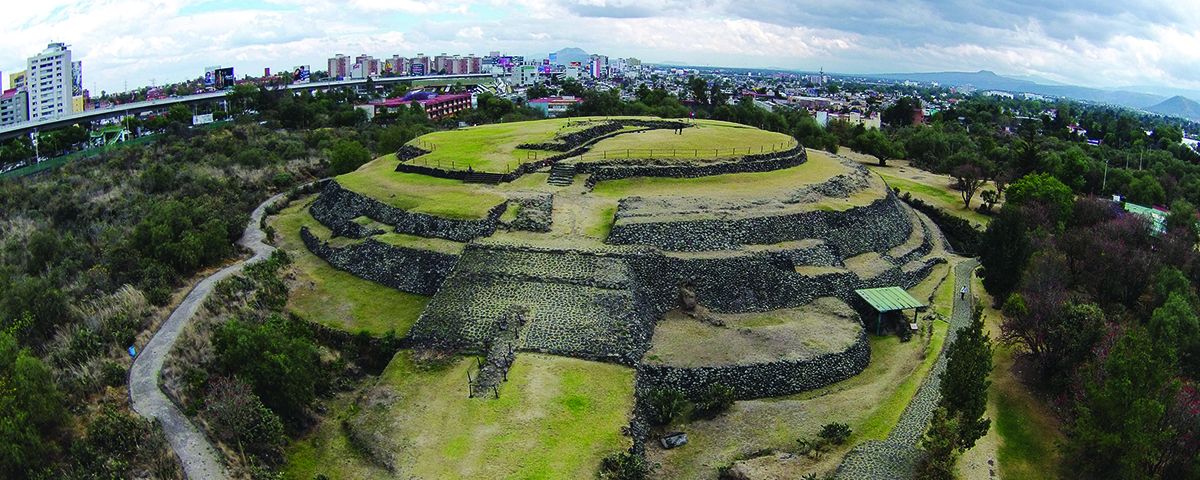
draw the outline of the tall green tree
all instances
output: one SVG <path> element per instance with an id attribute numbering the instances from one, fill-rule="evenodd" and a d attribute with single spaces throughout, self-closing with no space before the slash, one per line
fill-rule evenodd
<path id="1" fill-rule="evenodd" d="M 923 455 L 917 465 L 915 478 L 926 480 L 955 480 L 955 465 L 957 461 L 960 442 L 958 437 L 960 430 L 957 419 L 952 416 L 942 407 L 935 409 L 928 429 L 922 439 L 921 444 Z"/>
<path id="2" fill-rule="evenodd" d="M 1167 410 L 1180 386 L 1174 377 L 1176 370 L 1173 357 L 1158 347 L 1144 327 L 1133 326 L 1114 345 L 1100 368 L 1085 385 L 1083 398 L 1076 406 L 1076 418 L 1066 445 L 1065 476 L 1077 478 L 1142 479 L 1160 477 L 1165 449 L 1174 439 L 1175 433 L 1168 423 Z"/>
<path id="3" fill-rule="evenodd" d="M 63 396 L 59 393 L 49 368 L 27 350 L 19 348 L 16 340 L 11 334 L 0 332 L 0 478 L 28 478 L 41 469 L 58 449 L 53 437 L 62 426 L 66 415 Z"/>
<path id="4" fill-rule="evenodd" d="M 980 251 L 980 260 L 983 267 L 982 276 L 984 287 L 997 298 L 1004 298 L 1015 289 L 1021 279 L 1022 274 L 1033 252 L 1031 241 L 1027 233 L 1027 226 L 1024 214 L 1016 206 L 1005 205 L 997 216 L 988 226 L 982 237 L 982 247 Z"/>
<path id="5" fill-rule="evenodd" d="M 974 446 L 976 440 L 986 434 L 990 425 L 990 420 L 983 417 L 986 409 L 987 393 L 991 383 L 988 378 L 993 366 L 992 360 L 993 348 L 991 340 L 985 331 L 982 313 L 982 305 L 976 304 L 972 316 L 972 322 L 958 331 L 955 341 L 947 347 L 947 365 L 941 376 L 939 405 L 955 418 L 959 431 L 957 437 L 960 450 L 966 450 Z"/>

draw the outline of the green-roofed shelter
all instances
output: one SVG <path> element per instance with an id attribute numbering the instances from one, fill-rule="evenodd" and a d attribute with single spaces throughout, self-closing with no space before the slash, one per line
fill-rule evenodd
<path id="1" fill-rule="evenodd" d="M 1149 222 L 1151 230 L 1151 234 L 1156 236 L 1160 235 L 1166 231 L 1167 214 L 1154 208 L 1147 207 L 1129 202 L 1122 202 L 1124 210 L 1144 218 Z"/>
<path id="2" fill-rule="evenodd" d="M 884 314 L 888 312 L 919 308 L 927 306 L 913 297 L 902 288 L 893 286 L 894 287 L 886 287 L 863 289 L 858 289 L 854 292 L 878 312 L 876 333 L 881 335 L 881 327 Z M 914 310 L 914 324 L 916 315 Z"/>

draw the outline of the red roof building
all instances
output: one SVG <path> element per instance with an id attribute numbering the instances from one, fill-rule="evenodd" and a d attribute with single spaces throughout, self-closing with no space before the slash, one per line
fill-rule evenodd
<path id="1" fill-rule="evenodd" d="M 425 92 L 417 92 L 421 95 L 411 93 L 403 97 L 394 98 L 370 103 L 377 113 L 380 109 L 385 109 L 390 112 L 402 107 L 406 107 L 412 104 L 418 104 L 424 109 L 430 119 L 436 121 L 449 117 L 460 111 L 471 108 L 471 94 L 467 93 L 455 94 L 436 94 Z"/>

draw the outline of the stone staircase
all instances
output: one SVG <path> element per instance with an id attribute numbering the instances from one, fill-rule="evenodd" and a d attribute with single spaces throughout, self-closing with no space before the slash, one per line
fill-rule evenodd
<path id="1" fill-rule="evenodd" d="M 570 186 L 573 182 L 576 171 L 575 164 L 563 161 L 559 162 L 553 164 L 547 183 L 551 185 L 560 186 Z"/>
<path id="2" fill-rule="evenodd" d="M 512 309 L 499 321 L 497 334 L 491 341 L 486 353 L 486 357 L 473 380 L 471 385 L 470 396 L 474 398 L 498 397 L 498 387 L 500 383 L 507 380 L 507 373 L 515 359 L 516 352 L 519 346 L 520 333 L 524 323 L 524 317 L 519 309 Z"/>
<path id="3" fill-rule="evenodd" d="M 465 176 L 464 181 L 466 183 L 473 183 L 496 184 L 500 183 L 504 179 L 504 174 L 483 172 L 470 172 Z"/>

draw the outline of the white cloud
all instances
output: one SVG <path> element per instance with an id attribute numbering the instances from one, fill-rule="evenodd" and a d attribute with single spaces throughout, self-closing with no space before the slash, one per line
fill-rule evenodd
<path id="1" fill-rule="evenodd" d="M 11 2 L 0 22 L 0 69 L 9 72 L 23 68 L 26 58 L 51 41 L 67 41 L 84 64 L 86 87 L 101 90 L 118 90 L 126 80 L 131 85 L 195 78 L 207 64 L 233 65 L 241 74 L 308 64 L 319 70 L 331 54 L 411 55 L 419 52 L 483 53 L 492 49 L 527 55 L 572 46 L 610 55 L 728 66 L 768 66 L 853 72 L 990 69 L 1002 73 L 1033 75 L 1090 86 L 1142 84 L 1200 88 L 1200 10 L 1165 1 L 1140 0 L 1110 1 L 1082 7 L 1070 1 L 995 0 L 970 4 L 942 4 L 927 0 L 900 0 L 888 8 L 861 0 L 799 6 L 792 0 L 448 0 L 257 0 L 222 9 L 192 0 L 45 0 L 37 2 Z"/>

